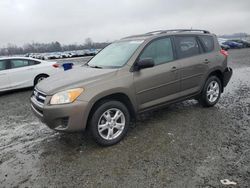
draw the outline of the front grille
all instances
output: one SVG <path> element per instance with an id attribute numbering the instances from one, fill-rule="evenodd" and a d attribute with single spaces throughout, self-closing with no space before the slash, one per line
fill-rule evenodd
<path id="1" fill-rule="evenodd" d="M 38 103 L 44 104 L 46 99 L 46 95 L 45 94 L 41 92 L 36 89 L 34 89 L 33 94 L 33 95 L 37 102 L 40 102 Z"/>

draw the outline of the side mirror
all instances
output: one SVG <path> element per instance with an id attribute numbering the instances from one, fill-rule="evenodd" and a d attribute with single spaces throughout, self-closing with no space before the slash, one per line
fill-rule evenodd
<path id="1" fill-rule="evenodd" d="M 142 59 L 137 62 L 135 66 L 135 69 L 133 70 L 138 71 L 141 69 L 150 68 L 150 67 L 154 67 L 155 64 L 153 59 L 151 58 L 144 58 L 146 59 Z"/>

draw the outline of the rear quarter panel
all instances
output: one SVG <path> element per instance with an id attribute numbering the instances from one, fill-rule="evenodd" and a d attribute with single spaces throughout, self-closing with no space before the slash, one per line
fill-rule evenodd
<path id="1" fill-rule="evenodd" d="M 202 79 L 200 83 L 200 91 L 202 90 L 205 83 L 211 73 L 215 71 L 221 71 L 219 72 L 223 73 L 227 66 L 227 57 L 220 53 L 221 48 L 216 35 L 213 35 L 214 41 L 214 50 L 212 52 L 206 53 L 204 55 L 208 60 L 209 58 L 210 63 L 208 65 L 208 70 Z"/>
<path id="2" fill-rule="evenodd" d="M 201 88 L 202 90 L 203 86 L 208 78 L 210 74 L 216 71 L 221 71 L 219 72 L 223 73 L 227 66 L 227 58 L 218 51 L 218 52 L 215 51 L 208 55 L 209 57 L 210 55 L 211 61 L 209 65 L 209 68 L 205 75 L 204 76 L 201 83 Z"/>
<path id="3" fill-rule="evenodd" d="M 52 76 L 53 75 L 61 72 L 62 74 L 63 70 L 63 69 L 58 67 L 58 68 L 53 67 L 53 64 L 55 64 L 55 62 L 41 62 L 40 64 L 36 65 L 33 66 L 34 70 L 33 81 L 35 78 L 35 77 L 41 74 L 45 74 L 49 76 Z"/>

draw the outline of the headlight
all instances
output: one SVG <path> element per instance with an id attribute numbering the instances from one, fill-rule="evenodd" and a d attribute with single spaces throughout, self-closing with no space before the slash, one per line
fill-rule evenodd
<path id="1" fill-rule="evenodd" d="M 74 102 L 80 95 L 84 90 L 83 88 L 75 88 L 77 89 L 72 89 L 64 91 L 57 93 L 51 97 L 50 104 L 54 105 L 57 104 L 65 104 Z"/>

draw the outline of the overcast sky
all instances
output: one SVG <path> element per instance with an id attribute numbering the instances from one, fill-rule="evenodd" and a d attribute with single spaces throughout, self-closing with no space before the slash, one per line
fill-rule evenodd
<path id="1" fill-rule="evenodd" d="M 0 0 L 0 47 L 10 43 L 21 45 L 32 41 L 39 42 L 45 42 L 58 41 L 64 44 L 75 43 L 83 43 L 86 37 L 91 37 L 95 42 L 106 41 L 112 41 L 131 34 L 138 34 L 154 30 L 180 28 L 195 28 L 206 29 L 218 34 L 242 32 L 250 33 L 250 0 L 173 0 L 78 0 Z"/>

